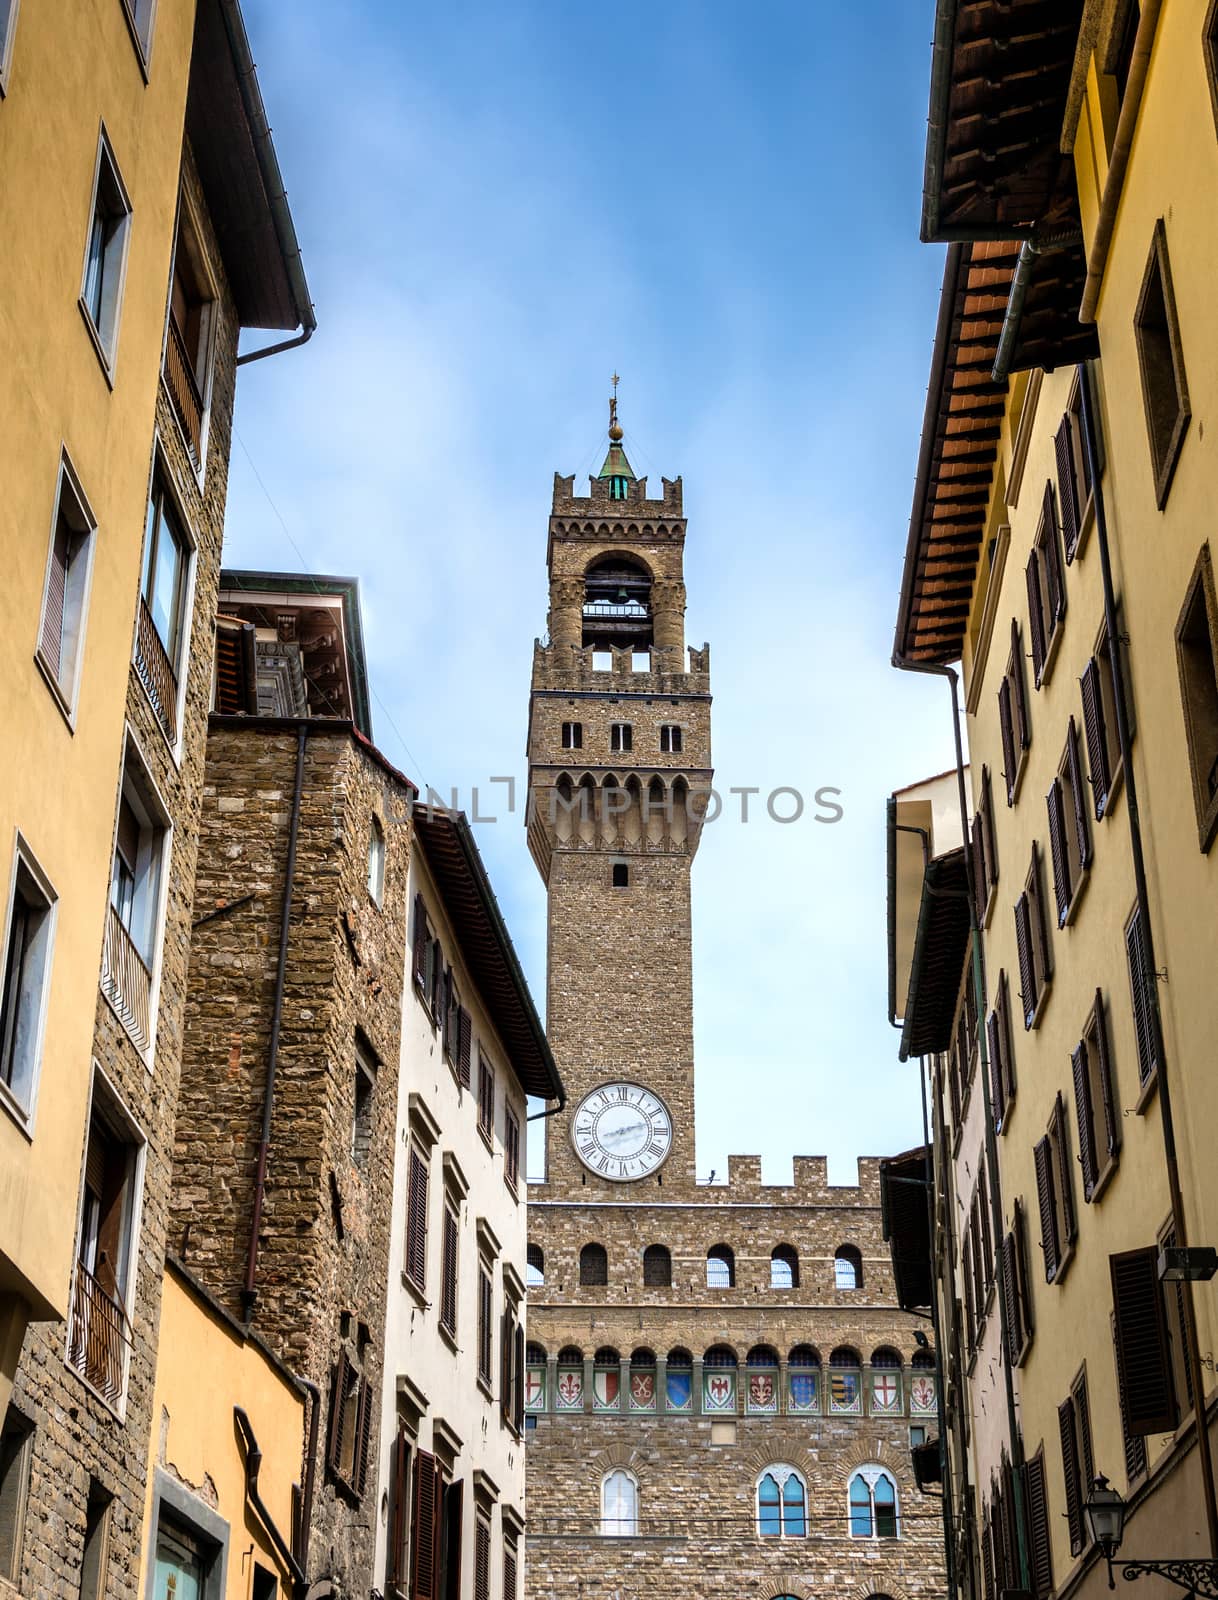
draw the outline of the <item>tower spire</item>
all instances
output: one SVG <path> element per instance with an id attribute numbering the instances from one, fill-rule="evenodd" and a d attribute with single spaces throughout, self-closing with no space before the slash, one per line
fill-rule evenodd
<path id="1" fill-rule="evenodd" d="M 622 448 L 623 430 L 617 416 L 617 390 L 620 379 L 615 371 L 612 377 L 613 392 L 609 402 L 609 448 L 598 478 L 611 480 L 614 498 L 625 499 L 624 484 L 635 479 L 635 474 Z M 617 492 L 618 479 L 622 485 L 622 492 Z"/>

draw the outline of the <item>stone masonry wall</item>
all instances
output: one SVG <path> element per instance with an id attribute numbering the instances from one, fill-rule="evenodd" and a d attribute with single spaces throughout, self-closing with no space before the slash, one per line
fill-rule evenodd
<path id="1" fill-rule="evenodd" d="M 408 924 L 406 888 L 411 845 L 404 786 L 341 725 L 314 721 L 308 728 L 279 1053 L 252 1325 L 295 1372 L 321 1386 L 324 1407 L 320 1449 L 324 1453 L 333 1366 L 342 1348 L 378 1395 L 381 1383 L 398 1065 Z M 233 1313 L 240 1316 L 267 1064 L 297 745 L 297 725 L 217 717 L 209 739 L 198 893 L 199 910 L 221 911 L 196 930 L 178 1132 L 175 1219 L 189 1267 Z M 372 1581 L 375 1475 L 361 1503 L 319 1464 L 311 1550 L 311 1576 L 331 1576 L 350 1593 L 368 1593 Z M 361 1161 L 353 1153 L 357 1036 L 377 1057 L 368 1152 Z M 386 839 L 385 885 L 379 907 L 367 891 L 368 850 L 372 815 L 379 817 Z M 378 1458 L 374 1427 L 369 1459 Z"/>
<path id="2" fill-rule="evenodd" d="M 130 1311 L 130 1344 L 123 1400 L 110 1406 L 67 1361 L 69 1331 L 61 1325 L 33 1324 L 27 1333 L 12 1401 L 36 1425 L 19 1592 L 45 1600 L 77 1600 L 90 1480 L 111 1496 L 109 1568 L 104 1600 L 125 1600 L 141 1591 L 141 1541 L 163 1265 L 172 1186 L 171 1162 L 194 888 L 194 872 L 208 705 L 211 691 L 213 620 L 219 575 L 239 328 L 193 160 L 185 149 L 182 179 L 202 224 L 202 245 L 219 290 L 210 438 L 205 474 L 201 485 L 163 384 L 158 395 L 156 461 L 168 480 L 195 546 L 192 606 L 178 747 L 172 748 L 133 666 L 129 680 L 127 719 L 147 775 L 172 825 L 161 938 L 153 1056 L 147 1064 L 113 1009 L 99 993 L 93 1049 L 96 1065 L 146 1142 Z M 117 808 L 118 792 L 98 801 Z M 83 1164 L 86 1129 L 81 1127 L 80 1159 Z M 132 594 L 132 630 L 138 599 Z"/>

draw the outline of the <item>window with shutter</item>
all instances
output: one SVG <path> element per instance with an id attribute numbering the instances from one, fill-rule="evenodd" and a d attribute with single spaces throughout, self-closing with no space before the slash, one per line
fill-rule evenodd
<path id="1" fill-rule="evenodd" d="M 1091 1093 L 1091 1079 L 1088 1048 L 1085 1038 L 1076 1046 L 1071 1058 L 1079 1142 L 1079 1156 L 1082 1170 L 1084 1202 L 1090 1203 L 1094 1194 L 1098 1172 L 1094 1115 Z"/>
<path id="2" fill-rule="evenodd" d="M 973 885 L 975 901 L 976 919 L 979 927 L 985 927 L 989 900 L 989 878 L 985 853 L 985 837 L 982 815 L 979 808 L 974 818 L 971 833 L 971 844 L 973 864 Z"/>
<path id="3" fill-rule="evenodd" d="M 513 1336 L 512 1411 L 513 1425 L 517 1433 L 522 1433 L 524 1428 L 525 1400 L 525 1365 L 526 1355 L 525 1332 L 523 1325 L 517 1320 Z"/>
<path id="4" fill-rule="evenodd" d="M 505 1307 L 500 1319 L 500 1357 L 499 1396 L 501 1421 L 506 1425 L 510 1425 L 513 1415 L 512 1385 L 513 1359 L 514 1317 L 510 1305 Z"/>
<path id="5" fill-rule="evenodd" d="M 454 1337 L 457 1329 L 458 1286 L 458 1251 L 459 1229 L 457 1212 L 451 1203 L 446 1202 L 444 1212 L 442 1246 L 442 1276 L 440 1314 L 439 1319 L 441 1327 Z"/>
<path id="6" fill-rule="evenodd" d="M 413 929 L 412 975 L 415 988 L 425 996 L 427 979 L 428 953 L 430 946 L 430 932 L 422 893 L 415 895 Z"/>
<path id="7" fill-rule="evenodd" d="M 493 1069 L 479 1050 L 479 1106 L 478 1111 L 479 1129 L 485 1140 L 489 1143 L 493 1140 L 495 1092 L 495 1079 Z"/>
<path id="8" fill-rule="evenodd" d="M 1012 648 L 1011 675 L 1015 738 L 1019 752 L 1025 752 L 1029 748 L 1031 735 L 1027 697 L 1025 659 L 1022 641 L 1017 622 L 1012 623 Z"/>
<path id="9" fill-rule="evenodd" d="M 493 1317 L 493 1285 L 489 1270 L 485 1262 L 480 1260 L 479 1269 L 478 1335 L 478 1376 L 484 1387 L 489 1388 L 492 1373 Z"/>
<path id="10" fill-rule="evenodd" d="M 356 1494 L 360 1493 L 361 1471 L 365 1470 L 366 1430 L 371 1424 L 365 1413 L 371 1402 L 366 1393 L 367 1387 L 343 1349 L 333 1370 L 331 1393 L 330 1421 L 327 1445 L 327 1465 L 335 1479 L 343 1486 Z"/>
<path id="11" fill-rule="evenodd" d="M 504 1148 L 504 1176 L 506 1184 L 512 1192 L 516 1193 L 519 1177 L 519 1157 L 520 1135 L 518 1118 L 510 1107 L 505 1107 Z"/>
<path id="12" fill-rule="evenodd" d="M 443 1562 L 441 1592 L 444 1600 L 462 1600 L 462 1587 L 461 1583 L 464 1486 L 463 1480 L 457 1480 L 445 1486 L 443 1493 Z"/>
<path id="13" fill-rule="evenodd" d="M 1161 511 L 1167 499 L 1179 454 L 1192 417 L 1163 217 L 1158 218 L 1133 321 L 1142 381 L 1142 392 L 1155 481 L 1156 503 Z"/>
<path id="14" fill-rule="evenodd" d="M 1063 1259 L 1059 1266 L 1059 1280 L 1062 1274 L 1060 1269 L 1077 1237 L 1077 1222 L 1073 1182 L 1073 1165 L 1069 1144 L 1069 1130 L 1064 1098 L 1059 1090 L 1056 1097 L 1054 1111 L 1048 1131 L 1054 1160 L 1054 1188 L 1058 1209 L 1058 1235 Z"/>
<path id="15" fill-rule="evenodd" d="M 1057 471 L 1058 501 L 1060 507 L 1066 562 L 1072 563 L 1076 551 L 1081 523 L 1072 416 L 1067 412 L 1063 417 L 1054 437 L 1055 458 Z"/>
<path id="16" fill-rule="evenodd" d="M 962 1248 L 961 1271 L 965 1297 L 966 1348 L 970 1356 L 975 1352 L 977 1341 L 977 1333 L 974 1276 L 972 1265 L 972 1249 L 971 1226 L 965 1229 L 965 1235 Z"/>
<path id="17" fill-rule="evenodd" d="M 1081 681 L 1084 729 L 1086 738 L 1094 814 L 1097 820 L 1104 818 L 1111 789 L 1112 774 L 1109 757 L 1109 735 L 1100 678 L 1100 668 L 1093 657 L 1084 670 Z"/>
<path id="18" fill-rule="evenodd" d="M 1041 1234 L 1041 1241 L 1046 1281 L 1053 1282 L 1057 1275 L 1061 1249 L 1058 1233 L 1058 1211 L 1055 1193 L 1052 1152 L 1049 1137 L 1043 1137 L 1034 1146 L 1034 1156 Z"/>
<path id="19" fill-rule="evenodd" d="M 1029 627 L 1035 684 L 1039 689 L 1046 662 L 1046 631 L 1040 551 L 1034 547 L 1030 554 L 1025 573 L 1029 610 Z"/>
<path id="20" fill-rule="evenodd" d="M 1121 1392 L 1126 1426 L 1129 1434 L 1141 1436 L 1174 1431 L 1178 1421 L 1178 1408 L 1174 1389 L 1164 1301 L 1157 1271 L 1157 1246 L 1110 1255 L 1118 1382 Z"/>
<path id="21" fill-rule="evenodd" d="M 514 1545 L 507 1543 L 504 1548 L 503 1563 L 503 1600 L 518 1600 L 517 1551 Z"/>
<path id="22" fill-rule="evenodd" d="M 1053 973 L 1052 951 L 1045 908 L 1043 865 L 1039 846 L 1035 841 L 1032 846 L 1030 868 L 1026 885 L 1031 925 L 1033 958 L 1035 963 L 1038 994 L 1043 996 L 1051 981 Z"/>
<path id="23" fill-rule="evenodd" d="M 999 716 L 1002 739 L 1008 806 L 1015 803 L 1024 765 L 1024 756 L 1030 744 L 1030 728 L 1028 717 L 1023 649 L 1018 622 L 1012 620 L 1011 647 L 1004 676 L 999 688 Z"/>
<path id="24" fill-rule="evenodd" d="M 1067 816 L 1073 826 L 1072 855 L 1075 883 L 1090 865 L 1091 855 L 1090 829 L 1087 816 L 1087 800 L 1082 773 L 1077 724 L 1071 715 L 1068 726 L 1067 743 L 1062 775 L 1068 797 Z"/>
<path id="25" fill-rule="evenodd" d="M 992 1514 L 987 1508 L 981 1536 L 981 1545 L 984 1600 L 996 1600 L 993 1549 L 993 1537 Z"/>
<path id="26" fill-rule="evenodd" d="M 1175 629 L 1175 641 L 1191 779 L 1200 849 L 1207 853 L 1218 830 L 1218 608 L 1209 542 L 1201 547 Z"/>
<path id="27" fill-rule="evenodd" d="M 1020 971 L 1020 997 L 1023 1013 L 1025 1029 L 1031 1029 L 1035 1023 L 1038 1001 L 1036 973 L 1033 951 L 1031 921 L 1028 895 L 1025 891 L 1019 898 L 1014 908 L 1017 952 Z"/>
<path id="28" fill-rule="evenodd" d="M 1025 1463 L 1024 1480 L 1026 1491 L 1029 1548 L 1028 1552 L 1033 1591 L 1037 1600 L 1048 1600 L 1053 1588 L 1050 1532 L 1043 1446 L 1034 1456 Z"/>
<path id="29" fill-rule="evenodd" d="M 391 1515 L 389 1545 L 387 1555 L 386 1586 L 390 1600 L 406 1600 L 409 1580 L 409 1558 L 411 1451 L 410 1439 L 403 1422 L 399 1421 L 393 1449 L 391 1476 Z"/>
<path id="30" fill-rule="evenodd" d="M 1004 767 L 1003 775 L 1005 782 L 1008 807 L 1014 804 L 1019 766 L 1015 742 L 1010 678 L 1004 677 L 1000 684 L 998 694 L 999 718 Z"/>
<path id="31" fill-rule="evenodd" d="M 406 1249 L 405 1272 L 413 1285 L 421 1294 L 426 1291 L 426 1261 L 428 1184 L 429 1172 L 428 1163 L 417 1145 L 412 1142 L 410 1146 L 407 1203 Z"/>
<path id="32" fill-rule="evenodd" d="M 1147 1467 L 1147 1454 L 1144 1437 L 1130 1432 L 1125 1406 L 1124 1394 L 1120 1384 L 1118 1364 L 1118 1403 L 1122 1432 L 1127 1483 L 1132 1484 L 1146 1473 Z M 1116 1355 L 1116 1319 L 1114 1314 L 1109 1317 L 1113 1343 L 1114 1359 Z"/>
<path id="33" fill-rule="evenodd" d="M 987 1298 L 994 1285 L 994 1255 L 990 1208 L 990 1201 L 983 1147 L 978 1176 L 978 1209 L 980 1233 L 982 1276 Z"/>
<path id="34" fill-rule="evenodd" d="M 1125 934 L 1140 1082 L 1145 1085 L 1157 1069 L 1157 1055 L 1153 1009 L 1156 997 L 1151 987 L 1156 978 L 1149 970 L 1140 910 L 1136 907 L 1126 926 Z"/>
<path id="35" fill-rule="evenodd" d="M 1051 644 L 1066 613 L 1067 603 L 1055 503 L 1051 480 L 1045 485 L 1037 545 L 1044 587 L 1046 644 Z"/>
<path id="36" fill-rule="evenodd" d="M 483 1514 L 479 1513 L 476 1519 L 475 1528 L 474 1600 L 490 1600 L 490 1568 L 491 1534 L 489 1522 Z"/>
<path id="37" fill-rule="evenodd" d="M 1058 925 L 1063 927 L 1068 919 L 1074 890 L 1066 837 L 1066 817 L 1061 777 L 1055 777 L 1047 796 L 1048 820 Z"/>
<path id="38" fill-rule="evenodd" d="M 459 1040 L 459 1020 L 460 1004 L 451 966 L 446 966 L 441 983 L 440 999 L 442 1023 L 442 1051 L 446 1060 L 455 1064 Z"/>
<path id="39" fill-rule="evenodd" d="M 1007 1359 L 1012 1366 L 1017 1366 L 1020 1361 L 1023 1347 L 1023 1330 L 1020 1315 L 1016 1253 L 1016 1243 L 1014 1233 L 1010 1232 L 1004 1238 L 1002 1249 L 1002 1271 L 1003 1279 L 1002 1294 L 1003 1328 L 1007 1351 Z"/>
<path id="40" fill-rule="evenodd" d="M 1099 1103 L 1102 1108 L 1104 1141 L 1100 1152 L 1100 1174 L 1119 1157 L 1121 1141 L 1121 1123 L 1116 1104 L 1116 1090 L 1102 990 L 1097 987 L 1094 1006 L 1084 1037 L 1088 1045 L 1088 1059 L 1092 1077 L 1092 1104 Z"/>
<path id="41" fill-rule="evenodd" d="M 1086 1373 L 1083 1368 L 1070 1388 L 1075 1414 L 1083 1500 L 1089 1494 L 1095 1478 L 1095 1468 Z M 1083 1521 L 1083 1535 L 1087 1538 L 1087 1525 L 1085 1515 Z"/>
<path id="42" fill-rule="evenodd" d="M 458 1038 L 457 1057 L 458 1079 L 462 1088 L 469 1089 L 471 1084 L 472 1023 L 470 1013 L 461 1006 L 458 1016 Z"/>
<path id="43" fill-rule="evenodd" d="M 1058 1412 L 1067 1517 L 1071 1554 L 1078 1555 L 1083 1547 L 1083 1519 L 1082 1506 L 1085 1496 L 1082 1482 L 1074 1402 L 1071 1397 L 1059 1406 Z"/>
<path id="44" fill-rule="evenodd" d="M 1018 1313 L 1021 1325 L 1024 1353 L 1030 1344 L 1034 1331 L 1031 1281 L 1028 1266 L 1027 1225 L 1025 1211 L 1021 1200 L 1016 1199 L 1013 1204 L 1013 1225 L 1012 1232 L 1014 1241 Z"/>
<path id="45" fill-rule="evenodd" d="M 371 1445 L 375 1422 L 373 1411 L 373 1392 L 367 1378 L 361 1378 L 359 1384 L 356 1445 L 353 1458 L 352 1486 L 358 1496 L 362 1497 L 366 1489 Z"/>
<path id="46" fill-rule="evenodd" d="M 443 1493 L 443 1477 L 438 1461 L 428 1453 L 420 1450 L 416 1452 L 414 1513 L 411 1539 L 412 1561 L 412 1593 L 415 1600 L 442 1600 L 439 1580 L 440 1576 Z"/>

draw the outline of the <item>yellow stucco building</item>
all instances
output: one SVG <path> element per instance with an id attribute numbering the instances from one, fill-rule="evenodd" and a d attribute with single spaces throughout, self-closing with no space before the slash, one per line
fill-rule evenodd
<path id="1" fill-rule="evenodd" d="M 957 1587 L 987 1597 L 1006 1587 L 1062 1597 L 1107 1586 L 1107 1569 L 1085 1509 L 1101 1473 L 1126 1503 L 1120 1559 L 1218 1559 L 1218 1527 L 1208 1435 L 1215 1403 L 1215 1293 L 1207 1247 L 1218 1242 L 1218 1186 L 1211 1153 L 1218 1114 L 1210 1057 L 1218 1020 L 1218 887 L 1212 840 L 1218 815 L 1218 628 L 1208 532 L 1218 473 L 1206 431 L 1218 373 L 1212 282 L 1218 212 L 1218 7 L 1199 0 L 1070 0 L 1051 9 L 1018 0 L 1006 8 L 938 5 L 922 235 L 949 244 L 897 630 L 895 664 L 935 672 L 960 663 L 969 778 L 967 875 L 973 903 L 972 931 L 941 894 L 945 859 L 926 872 L 917 938 L 905 957 L 905 1053 L 922 1057 L 935 1112 L 936 1276 L 948 1380 Z"/>

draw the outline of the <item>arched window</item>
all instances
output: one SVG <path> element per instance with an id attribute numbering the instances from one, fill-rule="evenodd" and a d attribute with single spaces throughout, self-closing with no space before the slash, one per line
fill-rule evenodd
<path id="1" fill-rule="evenodd" d="M 792 1289 L 799 1287 L 799 1268 L 797 1251 L 791 1245 L 779 1244 L 771 1253 L 770 1286 L 776 1289 Z"/>
<path id="2" fill-rule="evenodd" d="M 764 1537 L 805 1537 L 807 1532 L 807 1508 L 806 1487 L 802 1478 L 795 1468 L 784 1464 L 774 1464 L 767 1468 L 757 1481 L 757 1532 Z"/>
<path id="3" fill-rule="evenodd" d="M 885 1470 L 877 1466 L 864 1466 L 854 1473 L 849 1482 L 849 1512 L 851 1538 L 896 1539 L 899 1535 L 896 1487 L 894 1481 Z"/>
<path id="4" fill-rule="evenodd" d="M 579 1281 L 581 1286 L 606 1286 L 608 1282 L 608 1267 L 606 1250 L 601 1244 L 589 1243 L 580 1250 Z"/>
<path id="5" fill-rule="evenodd" d="M 870 1364 L 874 1367 L 901 1369 L 903 1362 L 900 1353 L 891 1346 L 879 1346 L 872 1352 Z"/>
<path id="6" fill-rule="evenodd" d="M 544 1254 L 540 1246 L 534 1243 L 528 1243 L 526 1257 L 526 1287 L 540 1287 L 545 1283 L 544 1265 Z"/>
<path id="7" fill-rule="evenodd" d="M 706 1279 L 709 1288 L 730 1288 L 735 1286 L 735 1270 L 734 1253 L 729 1246 L 721 1244 L 713 1247 L 707 1253 Z"/>
<path id="8" fill-rule="evenodd" d="M 793 1367 L 819 1367 L 821 1363 L 820 1356 L 815 1347 L 807 1344 L 800 1344 L 791 1348 L 788 1358 L 789 1365 Z"/>
<path id="9" fill-rule="evenodd" d="M 646 1247 L 643 1253 L 643 1278 L 644 1286 L 655 1287 L 670 1287 L 672 1282 L 672 1267 L 670 1251 L 664 1246 L 656 1244 Z"/>
<path id="10" fill-rule="evenodd" d="M 928 1369 L 933 1370 L 935 1366 L 935 1357 L 932 1351 L 918 1348 L 914 1353 L 911 1359 L 911 1366 L 918 1369 Z"/>
<path id="11" fill-rule="evenodd" d="M 601 1347 L 596 1350 L 594 1357 L 594 1366 L 603 1368 L 620 1366 L 621 1357 L 620 1353 L 615 1347 Z"/>
<path id="12" fill-rule="evenodd" d="M 736 1353 L 730 1346 L 720 1344 L 710 1347 L 705 1353 L 703 1360 L 704 1367 L 723 1368 L 735 1368 L 738 1364 Z"/>
<path id="13" fill-rule="evenodd" d="M 601 1535 L 618 1537 L 633 1536 L 638 1533 L 638 1482 L 632 1473 L 619 1467 L 604 1476 L 601 1487 Z"/>
<path id="14" fill-rule="evenodd" d="M 746 1366 L 751 1367 L 776 1367 L 778 1363 L 778 1352 L 770 1345 L 755 1345 L 749 1351 L 746 1358 Z"/>
<path id="15" fill-rule="evenodd" d="M 525 1409 L 529 1412 L 545 1411 L 546 1406 L 547 1353 L 544 1347 L 530 1340 L 525 1347 Z"/>
<path id="16" fill-rule="evenodd" d="M 558 1359 L 560 1365 L 582 1366 L 583 1360 L 583 1353 L 580 1348 L 568 1345 L 560 1349 Z"/>
<path id="17" fill-rule="evenodd" d="M 546 1348 L 535 1342 L 531 1341 L 526 1345 L 526 1363 L 532 1365 L 545 1365 L 547 1358 Z"/>
<path id="18" fill-rule="evenodd" d="M 855 1290 L 863 1287 L 862 1259 L 859 1251 L 852 1245 L 844 1244 L 835 1252 L 835 1286 L 841 1290 Z"/>
<path id="19" fill-rule="evenodd" d="M 367 886 L 369 894 L 377 905 L 381 904 L 384 886 L 385 854 L 385 839 L 382 825 L 377 817 L 373 815 L 371 822 L 368 862 Z"/>

